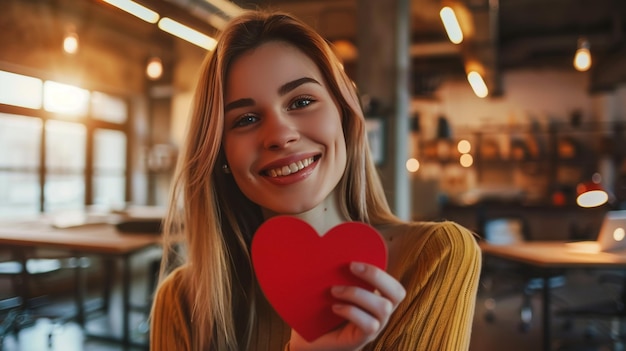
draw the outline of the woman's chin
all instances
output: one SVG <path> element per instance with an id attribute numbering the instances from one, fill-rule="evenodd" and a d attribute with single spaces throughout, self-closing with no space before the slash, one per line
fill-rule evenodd
<path id="1" fill-rule="evenodd" d="M 279 215 L 287 215 L 296 216 L 305 214 L 309 212 L 315 208 L 317 204 L 303 203 L 301 201 L 297 203 L 291 203 L 276 205 L 265 206 L 261 204 L 261 206 L 264 210 L 264 214 L 268 217 Z"/>

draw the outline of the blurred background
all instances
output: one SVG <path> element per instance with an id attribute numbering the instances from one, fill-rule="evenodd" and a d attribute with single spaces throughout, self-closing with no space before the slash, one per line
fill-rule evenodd
<path id="1" fill-rule="evenodd" d="M 164 205 L 172 172 L 182 141 L 198 67 L 229 18 L 249 8 L 269 8 L 291 12 L 313 26 L 332 44 L 348 72 L 359 88 L 367 115 L 370 141 L 392 208 L 404 219 L 456 219 L 475 229 L 479 213 L 504 205 L 525 211 L 554 212 L 568 216 L 581 208 L 575 202 L 578 184 L 593 181 L 605 190 L 608 198 L 604 206 L 621 207 L 626 199 L 626 173 L 624 127 L 626 120 L 626 82 L 624 25 L 626 4 L 618 0 L 406 0 L 402 1 L 348 0 L 266 0 L 262 1 L 174 0 L 103 1 L 99 0 L 2 0 L 0 18 L 3 30 L 0 55 L 0 217 L 95 206 Z M 560 225 L 554 236 L 584 235 L 575 231 L 595 223 L 578 223 L 575 213 L 567 226 Z M 575 66 L 575 54 L 586 51 L 588 66 Z"/>

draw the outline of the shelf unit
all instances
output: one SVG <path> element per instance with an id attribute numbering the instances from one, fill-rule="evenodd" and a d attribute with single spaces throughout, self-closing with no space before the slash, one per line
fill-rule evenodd
<path id="1" fill-rule="evenodd" d="M 454 162 L 458 162 L 460 154 L 456 149 L 457 141 L 464 139 L 469 140 L 473 148 L 470 152 L 473 158 L 472 169 L 479 184 L 488 183 L 494 173 L 500 174 L 502 179 L 523 179 L 544 185 L 542 201 L 550 203 L 555 192 L 563 192 L 569 202 L 577 183 L 589 178 L 593 173 L 601 171 L 601 160 L 608 160 L 613 166 L 608 181 L 626 178 L 626 139 L 625 135 L 626 121 L 619 121 L 610 123 L 590 123 L 574 125 L 567 123 L 552 123 L 546 126 L 533 125 L 525 126 L 494 125 L 462 130 L 453 138 L 424 141 L 419 144 L 420 149 L 419 156 L 424 163 L 434 162 L 445 165 Z"/>

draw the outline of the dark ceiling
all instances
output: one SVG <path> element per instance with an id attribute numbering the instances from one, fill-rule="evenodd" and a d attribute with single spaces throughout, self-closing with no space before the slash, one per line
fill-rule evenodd
<path id="1" fill-rule="evenodd" d="M 501 60 L 501 64 L 504 68 L 530 64 L 547 64 L 564 62 L 571 63 L 579 35 L 584 35 L 589 39 L 592 53 L 599 61 L 622 50 L 624 46 L 624 27 L 626 23 L 626 1 L 618 0 L 507 0 L 500 2 L 498 40 Z"/>
<path id="2" fill-rule="evenodd" d="M 410 11 L 413 71 L 416 78 L 428 79 L 434 75 L 464 74 L 464 64 L 470 56 L 480 59 L 492 75 L 492 80 L 497 82 L 501 72 L 514 68 L 543 67 L 573 70 L 572 62 L 579 38 L 584 35 L 589 40 L 593 58 L 591 90 L 611 89 L 622 82 L 626 82 L 626 0 L 455 0 L 469 11 L 475 35 L 466 41 L 456 50 L 450 49 L 448 40 L 439 17 L 439 11 L 444 4 L 451 4 L 454 0 L 410 0 Z M 316 22 L 325 24 L 317 28 L 331 40 L 346 39 L 356 42 L 356 7 L 359 0 L 235 0 L 243 8 L 270 7 L 286 10 L 306 19 L 316 16 Z"/>
<path id="3" fill-rule="evenodd" d="M 410 12 L 412 71 L 418 96 L 421 89 L 433 89 L 432 84 L 418 84 L 422 81 L 440 81 L 451 75 L 461 76 L 465 74 L 465 65 L 469 59 L 480 60 L 485 67 L 489 82 L 497 87 L 502 73 L 509 69 L 546 67 L 555 69 L 574 70 L 572 62 L 579 37 L 585 36 L 589 39 L 593 61 L 591 72 L 591 90 L 611 89 L 626 81 L 626 0 L 410 0 Z M 327 38 L 332 41 L 341 39 L 356 43 L 357 27 L 357 7 L 360 0 L 232 0 L 243 9 L 258 8 L 272 8 L 290 12 L 311 24 Z M 463 7 L 469 15 L 473 33 L 460 45 L 451 44 L 448 40 L 438 14 L 442 6 L 451 3 Z M 135 0 L 148 6 L 185 11 L 192 21 L 201 20 L 208 25 L 210 14 L 216 10 L 207 0 Z"/>

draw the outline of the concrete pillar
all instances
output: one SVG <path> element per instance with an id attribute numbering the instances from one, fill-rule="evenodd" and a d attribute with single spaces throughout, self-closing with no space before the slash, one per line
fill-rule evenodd
<path id="1" fill-rule="evenodd" d="M 597 93 L 592 96 L 593 119 L 597 126 L 601 132 L 596 135 L 596 140 L 601 143 L 599 138 L 614 139 L 613 124 L 619 120 L 619 114 L 620 108 L 617 94 L 612 90 L 607 92 Z M 597 170 L 602 177 L 602 186 L 611 194 L 615 194 L 615 186 L 616 170 L 613 155 L 602 152 L 597 161 Z"/>
<path id="2" fill-rule="evenodd" d="M 357 84 L 361 94 L 366 95 L 378 102 L 379 108 L 372 113 L 384 119 L 385 127 L 385 158 L 379 168 L 388 199 L 394 213 L 403 219 L 410 219 L 411 213 L 410 202 L 410 177 L 404 165 L 409 156 L 409 116 L 410 96 L 409 92 L 410 62 L 409 50 L 410 40 L 410 0 L 358 0 L 357 5 L 358 12 L 357 27 L 358 31 L 357 42 L 359 54 L 357 66 Z"/>

